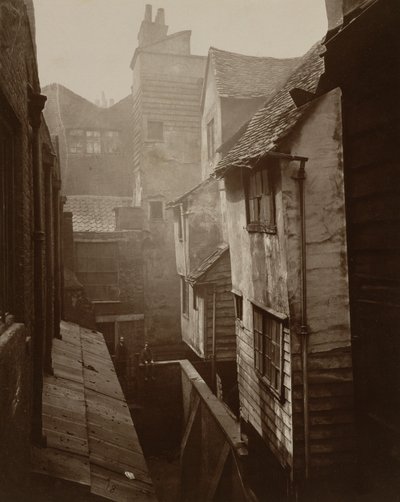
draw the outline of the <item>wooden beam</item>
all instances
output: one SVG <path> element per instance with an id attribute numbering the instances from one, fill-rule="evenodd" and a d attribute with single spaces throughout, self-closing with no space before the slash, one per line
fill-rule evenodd
<path id="1" fill-rule="evenodd" d="M 213 477 L 212 477 L 208 486 L 207 493 L 205 500 L 205 502 L 212 502 L 219 484 L 224 468 L 230 452 L 230 446 L 228 442 L 225 442 L 220 454 L 214 473 Z"/>
<path id="2" fill-rule="evenodd" d="M 200 402 L 200 398 L 196 393 L 196 396 L 193 405 L 184 434 L 182 439 L 181 446 L 181 458 L 183 458 L 187 443 L 189 438 L 199 409 Z"/>

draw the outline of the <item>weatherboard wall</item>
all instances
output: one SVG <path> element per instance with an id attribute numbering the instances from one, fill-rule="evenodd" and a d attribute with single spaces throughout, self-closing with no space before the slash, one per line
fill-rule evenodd
<path id="1" fill-rule="evenodd" d="M 246 217 L 242 174 L 239 169 L 226 176 L 226 185 L 228 208 L 228 226 L 231 256 L 233 289 L 243 295 L 243 322 L 237 321 L 238 365 L 239 387 L 242 419 L 253 427 L 284 466 L 290 466 L 294 475 L 304 467 L 304 448 L 302 391 L 303 375 L 301 370 L 299 329 L 300 325 L 300 230 L 298 186 L 293 177 L 297 173 L 298 163 L 281 162 L 280 168 L 275 172 L 276 188 L 275 200 L 277 224 L 276 234 L 249 233 L 246 229 Z M 344 205 L 340 101 L 340 92 L 336 90 L 314 102 L 303 120 L 281 146 L 284 151 L 309 157 L 306 167 L 305 197 L 306 203 L 307 277 L 308 299 L 310 422 L 311 474 L 316 475 L 322 467 L 345 464 L 353 460 L 352 372 L 351 365 Z M 287 316 L 287 326 L 284 330 L 283 379 L 284 401 L 277 399 L 259 378 L 254 369 L 254 355 L 252 303 L 270 308 Z"/>

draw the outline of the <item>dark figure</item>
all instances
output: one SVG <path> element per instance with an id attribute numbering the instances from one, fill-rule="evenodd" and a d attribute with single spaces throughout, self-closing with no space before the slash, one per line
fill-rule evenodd
<path id="1" fill-rule="evenodd" d="M 146 341 L 144 348 L 141 352 L 140 357 L 140 365 L 144 366 L 145 368 L 145 381 L 147 381 L 150 376 L 152 380 L 155 380 L 154 373 L 154 360 L 152 351 L 147 342 Z"/>
<path id="2" fill-rule="evenodd" d="M 127 349 L 124 342 L 124 338 L 121 336 L 118 344 L 116 348 L 116 356 L 115 361 L 116 365 L 116 371 L 122 386 L 124 389 L 126 382 L 127 374 L 128 354 Z"/>

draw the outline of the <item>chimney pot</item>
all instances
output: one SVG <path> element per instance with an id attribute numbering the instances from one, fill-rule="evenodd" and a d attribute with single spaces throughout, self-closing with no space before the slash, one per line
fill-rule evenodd
<path id="1" fill-rule="evenodd" d="M 152 22 L 152 5 L 150 4 L 146 4 L 145 9 L 145 14 L 144 21 L 151 22 Z"/>
<path id="2" fill-rule="evenodd" d="M 165 25 L 165 12 L 163 8 L 159 8 L 157 11 L 156 17 L 155 20 L 156 23 L 161 25 Z"/>

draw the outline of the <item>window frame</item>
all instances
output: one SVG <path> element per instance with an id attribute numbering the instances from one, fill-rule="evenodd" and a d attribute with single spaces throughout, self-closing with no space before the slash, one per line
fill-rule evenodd
<path id="1" fill-rule="evenodd" d="M 276 178 L 273 174 L 273 166 L 270 162 L 267 166 L 266 164 L 256 166 L 246 173 L 244 186 L 245 190 L 246 218 L 246 228 L 248 232 L 253 232 L 275 234 L 277 230 L 276 223 L 276 208 L 275 204 L 276 188 Z M 257 212 L 257 218 L 252 218 L 252 212 Z M 262 217 L 263 210 L 266 214 L 265 218 Z M 264 188 L 266 184 L 269 188 Z"/>
<path id="2" fill-rule="evenodd" d="M 266 388 L 277 398 L 282 402 L 284 399 L 283 373 L 284 359 L 284 338 L 285 316 L 272 313 L 253 303 L 253 334 L 254 356 L 254 368 L 256 373 L 262 382 L 266 384 Z M 270 328 L 272 323 L 274 323 L 274 327 L 268 331 L 267 325 L 269 320 Z M 266 363 L 268 359 L 271 367 L 269 372 Z M 257 321 L 256 316 L 261 316 L 261 324 Z M 279 333 L 273 331 L 277 326 L 279 330 Z M 267 352 L 269 346 L 271 350 Z M 278 346 L 278 353 L 276 349 Z"/>
<path id="3" fill-rule="evenodd" d="M 233 291 L 232 290 L 233 300 L 234 304 L 235 318 L 240 321 L 243 321 L 243 296 Z"/>

